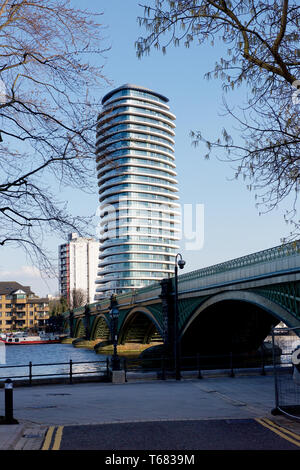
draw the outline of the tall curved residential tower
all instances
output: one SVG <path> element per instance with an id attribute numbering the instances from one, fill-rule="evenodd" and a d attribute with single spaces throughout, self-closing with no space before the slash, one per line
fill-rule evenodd
<path id="1" fill-rule="evenodd" d="M 167 98 L 158 93 L 136 85 L 126 84 L 106 94 L 102 101 L 103 109 L 98 117 L 96 149 L 100 208 L 100 249 L 96 299 L 108 294 L 124 292 L 151 284 L 174 273 L 175 256 L 177 252 L 179 206 L 178 202 L 174 152 L 174 140 L 175 116 L 170 112 Z"/>

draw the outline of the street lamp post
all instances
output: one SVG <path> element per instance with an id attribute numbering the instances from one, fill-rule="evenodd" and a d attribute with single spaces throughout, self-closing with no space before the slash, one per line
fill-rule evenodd
<path id="1" fill-rule="evenodd" d="M 181 380 L 180 367 L 180 342 L 178 336 L 178 315 L 179 317 L 178 310 L 178 268 L 183 269 L 186 263 L 182 258 L 182 254 L 178 253 L 175 258 L 175 304 L 174 327 L 174 354 L 175 372 L 175 376 L 176 380 Z"/>
<path id="2" fill-rule="evenodd" d="M 117 353 L 117 344 L 118 340 L 117 329 L 117 325 L 119 314 L 119 310 L 117 307 L 116 301 L 113 295 L 111 298 L 111 309 L 109 313 L 111 321 L 111 325 L 112 325 L 111 331 L 113 338 L 113 345 L 114 351 L 113 349 L 112 364 L 112 369 L 113 371 L 118 370 L 120 370 L 120 360 Z"/>

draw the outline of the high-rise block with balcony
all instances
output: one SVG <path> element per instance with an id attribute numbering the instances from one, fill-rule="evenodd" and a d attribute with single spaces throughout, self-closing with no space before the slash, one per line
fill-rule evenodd
<path id="1" fill-rule="evenodd" d="M 102 100 L 103 109 L 98 117 L 96 149 L 100 208 L 100 249 L 96 299 L 112 293 L 125 292 L 148 285 L 173 274 L 178 238 L 178 222 L 179 210 L 174 152 L 175 116 L 170 111 L 167 98 L 159 93 L 136 85 L 126 84 L 108 93 Z"/>

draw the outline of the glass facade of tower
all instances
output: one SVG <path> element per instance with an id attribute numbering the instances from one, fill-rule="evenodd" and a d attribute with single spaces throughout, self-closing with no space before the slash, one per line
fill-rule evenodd
<path id="1" fill-rule="evenodd" d="M 124 292 L 151 284 L 174 273 L 175 256 L 177 251 L 179 206 L 178 201 L 174 151 L 174 125 L 175 116 L 170 112 L 167 98 L 153 91 L 133 85 L 126 84 L 108 93 L 102 100 L 103 110 L 98 117 L 96 149 L 100 208 L 100 249 L 96 299 L 112 293 Z"/>

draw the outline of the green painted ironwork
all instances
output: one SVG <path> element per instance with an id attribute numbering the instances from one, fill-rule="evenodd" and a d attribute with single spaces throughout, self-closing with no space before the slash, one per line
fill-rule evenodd
<path id="1" fill-rule="evenodd" d="M 162 305 L 160 304 L 154 304 L 152 305 L 148 305 L 147 307 L 156 319 L 161 329 L 161 334 L 163 331 L 163 320 L 162 309 Z"/>
<path id="2" fill-rule="evenodd" d="M 298 240 L 287 244 L 278 246 L 258 252 L 241 257 L 205 268 L 197 270 L 184 274 L 178 276 L 178 283 L 180 286 L 180 282 L 194 280 L 198 278 L 201 278 L 237 269 L 273 261 L 295 255 L 300 254 L 300 240 Z"/>
<path id="3" fill-rule="evenodd" d="M 179 315 L 178 322 L 178 327 L 180 333 L 184 328 L 189 319 L 194 312 L 203 302 L 207 300 L 210 296 L 203 296 L 201 297 L 186 299 L 179 300 L 178 305 L 178 311 Z"/>
<path id="4" fill-rule="evenodd" d="M 75 329 L 75 337 L 77 338 L 84 337 L 85 335 L 85 328 L 84 323 L 82 319 L 78 319 L 77 322 Z"/>
<path id="5" fill-rule="evenodd" d="M 92 332 L 92 339 L 98 339 L 109 340 L 110 336 L 110 330 L 109 325 L 106 320 L 103 316 L 98 317 L 94 318 L 94 322 Z"/>
<path id="6" fill-rule="evenodd" d="M 257 293 L 276 303 L 282 307 L 294 316 L 300 321 L 300 282 L 295 281 L 295 282 L 282 283 L 273 285 L 263 288 L 251 289 L 252 291 Z"/>
<path id="7" fill-rule="evenodd" d="M 184 274 L 178 275 L 178 280 L 179 288 L 181 282 L 191 281 L 200 278 L 240 268 L 273 261 L 283 258 L 300 254 L 300 240 L 298 240 L 293 242 L 268 249 L 231 260 Z M 134 304 L 134 298 L 136 293 L 142 294 L 149 293 L 156 290 L 159 284 L 158 282 L 150 285 L 129 293 L 120 294 L 116 296 L 117 300 L 124 300 L 128 299 L 129 303 Z M 88 306 L 99 311 L 107 305 L 107 299 L 90 304 Z M 74 315 L 76 316 L 84 311 L 84 307 L 81 307 L 74 309 Z M 69 315 L 66 311 L 64 315 Z M 174 286 L 174 277 L 172 280 Z"/>
<path id="8" fill-rule="evenodd" d="M 233 270 L 270 262 L 300 254 L 300 240 L 288 244 L 282 245 L 248 255 L 178 276 L 179 294 L 178 308 L 179 318 L 179 331 L 183 331 L 185 326 L 198 307 L 210 297 L 207 295 L 203 296 L 199 293 L 193 297 L 184 298 L 180 297 L 180 284 L 218 274 Z M 118 332 L 120 333 L 128 315 L 135 308 L 139 305 L 144 306 L 140 302 L 137 306 L 135 302 L 135 295 L 146 294 L 144 299 L 148 299 L 145 307 L 150 311 L 152 315 L 156 320 L 159 332 L 163 337 L 165 328 L 162 307 L 162 303 L 157 303 L 159 296 L 157 291 L 160 284 L 156 283 L 129 293 L 120 294 L 115 297 L 120 306 L 120 314 L 118 320 Z M 300 322 L 300 281 L 291 281 L 285 283 L 268 285 L 248 290 L 258 294 L 272 301 L 283 308 L 292 315 Z M 90 309 L 89 317 L 85 315 L 86 324 L 88 318 L 90 329 L 93 338 L 98 338 L 106 337 L 109 329 L 110 321 L 109 313 L 107 312 L 108 304 L 108 299 L 104 299 L 100 301 L 89 305 Z M 85 334 L 85 322 L 77 317 L 84 316 L 85 307 L 74 309 L 74 316 L 78 318 L 74 325 L 77 337 Z M 173 293 L 174 291 L 174 277 L 170 281 L 173 285 Z M 156 302 L 151 305 L 150 300 L 153 298 Z M 172 303 L 172 293 L 168 302 Z M 102 318 L 101 322 L 98 317 L 101 313 Z M 121 308 L 127 304 L 131 307 Z M 171 312 L 169 318 L 172 318 Z M 106 313 L 100 312 L 104 310 Z"/>

